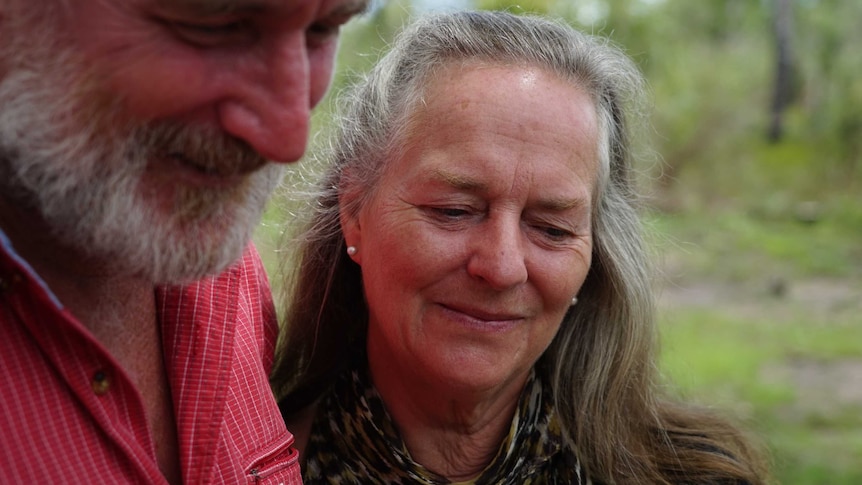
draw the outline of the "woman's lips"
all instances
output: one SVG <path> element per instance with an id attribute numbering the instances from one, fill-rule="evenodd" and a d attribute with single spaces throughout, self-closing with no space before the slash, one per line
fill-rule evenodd
<path id="1" fill-rule="evenodd" d="M 452 304 L 440 304 L 444 309 L 475 321 L 478 323 L 498 325 L 505 324 L 514 324 L 526 318 L 522 313 L 507 311 L 491 310 L 462 305 Z"/>

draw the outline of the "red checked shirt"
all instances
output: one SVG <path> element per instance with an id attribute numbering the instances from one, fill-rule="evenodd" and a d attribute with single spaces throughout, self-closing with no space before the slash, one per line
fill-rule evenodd
<path id="1" fill-rule="evenodd" d="M 158 468 L 154 441 L 147 428 L 141 396 L 113 358 L 58 301 L 13 250 L 0 230 L 0 421 L 0 483 L 167 483 Z M 266 379 L 272 362 L 276 325 L 268 282 L 256 251 L 250 247 L 239 262 L 218 276 L 181 288 L 159 288 L 155 293 L 175 411 L 183 479 L 186 484 L 217 483 L 239 484 L 246 483 L 301 484 L 300 473 L 292 436 L 286 429 Z"/>

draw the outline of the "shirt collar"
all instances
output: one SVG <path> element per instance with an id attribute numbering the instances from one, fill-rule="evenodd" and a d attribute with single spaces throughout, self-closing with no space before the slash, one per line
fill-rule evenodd
<path id="1" fill-rule="evenodd" d="M 21 268 L 26 272 L 28 277 L 35 281 L 42 287 L 52 303 L 58 308 L 62 310 L 64 306 L 44 281 L 26 260 L 17 253 L 14 248 L 11 241 L 1 227 L 0 229 L 0 248 L 4 252 Z"/>

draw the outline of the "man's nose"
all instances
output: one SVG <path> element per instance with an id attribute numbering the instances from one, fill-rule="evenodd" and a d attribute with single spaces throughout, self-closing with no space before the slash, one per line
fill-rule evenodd
<path id="1" fill-rule="evenodd" d="M 516 286 L 527 281 L 528 276 L 525 245 L 519 221 L 488 221 L 480 230 L 472 245 L 472 253 L 468 262 L 468 273 L 483 280 L 493 288 L 498 290 L 502 290 Z"/>
<path id="2" fill-rule="evenodd" d="M 265 158 L 278 162 L 292 162 L 301 158 L 305 150 L 309 133 L 310 113 L 313 102 L 311 92 L 312 74 L 303 33 L 292 33 L 261 47 L 260 53 L 238 63 L 236 72 L 228 74 L 232 79 L 232 92 L 219 104 L 218 113 L 223 129 L 232 135 L 243 140 Z"/>

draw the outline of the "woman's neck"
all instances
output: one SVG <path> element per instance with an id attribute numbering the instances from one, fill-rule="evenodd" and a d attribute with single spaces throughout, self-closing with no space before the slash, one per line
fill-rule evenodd
<path id="1" fill-rule="evenodd" d="M 414 461 L 428 469 L 453 481 L 464 481 L 478 476 L 495 458 L 503 441 L 508 434 L 518 405 L 520 394 L 527 377 L 492 391 L 473 393 L 455 389 L 446 385 L 434 386 L 401 375 L 390 367 L 378 370 L 371 364 L 370 371 L 372 380 Z"/>

